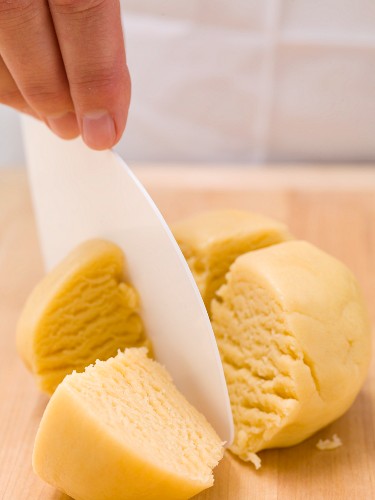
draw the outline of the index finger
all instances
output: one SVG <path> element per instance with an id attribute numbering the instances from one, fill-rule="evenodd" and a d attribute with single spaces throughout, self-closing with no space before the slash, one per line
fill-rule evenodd
<path id="1" fill-rule="evenodd" d="M 130 99 L 130 77 L 127 69 L 119 1 L 115 0 L 49 0 L 50 7 L 76 113 L 82 136 L 85 142 L 94 149 L 104 149 L 112 147 L 120 138 L 125 127 Z"/>

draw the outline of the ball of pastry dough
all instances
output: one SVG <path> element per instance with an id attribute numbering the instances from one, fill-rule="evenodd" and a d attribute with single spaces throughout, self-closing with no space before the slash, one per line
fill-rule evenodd
<path id="1" fill-rule="evenodd" d="M 358 284 L 349 270 L 340 262 L 307 242 L 289 241 L 239 256 L 231 267 L 225 284 L 221 287 L 212 303 L 212 322 L 223 363 L 235 424 L 235 438 L 231 450 L 245 460 L 251 460 L 253 453 L 266 448 L 290 446 L 300 442 L 342 415 L 352 404 L 364 381 L 370 360 L 370 330 L 368 318 Z"/>

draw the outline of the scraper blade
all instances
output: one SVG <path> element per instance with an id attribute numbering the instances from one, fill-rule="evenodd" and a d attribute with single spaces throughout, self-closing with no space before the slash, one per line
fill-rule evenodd
<path id="1" fill-rule="evenodd" d="M 233 437 L 233 423 L 228 394 L 218 349 L 209 319 L 197 287 L 185 260 L 167 225 L 156 206 L 141 184 L 121 158 L 111 151 L 91 151 L 80 138 L 73 141 L 64 141 L 53 135 L 45 125 L 32 118 L 25 117 L 23 125 L 26 154 L 30 182 L 44 260 L 47 269 L 51 269 L 77 245 L 90 238 L 103 238 L 118 244 L 126 255 L 130 280 L 140 294 L 142 305 L 142 316 L 148 334 L 153 344 L 156 359 L 167 367 L 177 386 L 187 399 L 203 413 L 222 439 L 229 444 Z"/>

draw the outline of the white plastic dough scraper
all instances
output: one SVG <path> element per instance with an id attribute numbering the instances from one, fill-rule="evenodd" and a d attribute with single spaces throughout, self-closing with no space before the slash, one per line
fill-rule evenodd
<path id="1" fill-rule="evenodd" d="M 228 394 L 220 358 L 211 325 L 199 292 L 184 258 L 165 221 L 144 188 L 121 158 L 111 151 L 94 152 L 84 145 L 81 139 L 66 142 L 54 136 L 45 125 L 31 118 L 24 118 L 24 135 L 29 176 L 40 237 L 46 268 L 51 269 L 79 243 L 92 238 L 103 238 L 114 242 L 122 248 L 126 256 L 130 279 L 140 294 L 142 305 L 142 315 L 147 333 L 153 343 L 156 358 L 167 368 L 181 392 L 203 413 L 216 430 L 223 441 L 230 443 L 233 437 L 233 423 Z"/>

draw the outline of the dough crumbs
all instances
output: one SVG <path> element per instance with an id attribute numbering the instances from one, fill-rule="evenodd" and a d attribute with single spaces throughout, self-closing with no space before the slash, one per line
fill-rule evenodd
<path id="1" fill-rule="evenodd" d="M 255 453 L 250 452 L 247 457 L 247 461 L 252 463 L 254 466 L 256 470 L 260 469 L 262 465 L 261 460 L 261 458 Z"/>
<path id="2" fill-rule="evenodd" d="M 332 438 L 324 439 L 326 440 L 320 439 L 316 444 L 316 448 L 323 451 L 332 450 L 333 450 L 343 445 L 342 441 L 341 440 L 337 435 L 338 434 L 333 434 Z"/>

